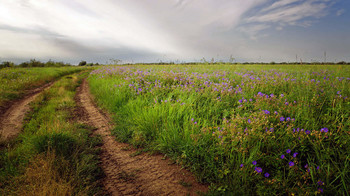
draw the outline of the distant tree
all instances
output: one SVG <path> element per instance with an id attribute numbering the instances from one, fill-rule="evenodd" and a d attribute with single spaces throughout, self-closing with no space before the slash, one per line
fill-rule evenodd
<path id="1" fill-rule="evenodd" d="M 84 66 L 88 63 L 85 61 L 81 61 L 79 64 L 79 66 Z"/>
<path id="2" fill-rule="evenodd" d="M 343 65 L 347 64 L 345 61 L 341 61 L 336 63 L 339 64 Z"/>
<path id="3" fill-rule="evenodd" d="M 8 67 L 13 67 L 14 65 L 14 63 L 13 62 L 5 61 L 6 62 L 2 62 L 0 65 L 0 69 Z"/>
<path id="4" fill-rule="evenodd" d="M 45 65 L 45 64 L 41 62 L 36 60 L 37 59 L 31 59 L 29 63 L 29 67 L 44 67 Z"/>

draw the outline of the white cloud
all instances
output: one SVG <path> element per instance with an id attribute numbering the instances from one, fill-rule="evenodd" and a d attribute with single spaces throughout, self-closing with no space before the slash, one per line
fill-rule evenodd
<path id="1" fill-rule="evenodd" d="M 327 15 L 326 9 L 328 6 L 324 1 L 306 0 L 301 3 L 297 4 L 290 5 L 286 4 L 282 4 L 278 5 L 280 7 L 274 6 L 273 10 L 269 12 L 260 14 L 247 18 L 246 21 L 249 22 L 277 23 L 283 24 L 292 25 L 300 24 L 303 19 L 311 17 L 314 18 L 319 18 Z M 290 2 L 292 1 L 287 1 Z M 271 9 L 266 9 L 269 10 Z"/>
<path id="2" fill-rule="evenodd" d="M 343 9 L 341 9 L 337 11 L 336 14 L 338 16 L 340 16 L 344 14 L 345 12 L 345 10 Z"/>
<path id="3" fill-rule="evenodd" d="M 267 35 L 260 32 L 266 29 L 270 28 L 270 25 L 264 24 L 256 24 L 254 25 L 249 25 L 243 26 L 238 28 L 239 31 L 244 33 L 248 35 L 252 40 L 257 40 L 259 38 L 264 37 Z"/>
<path id="4" fill-rule="evenodd" d="M 32 0 L 0 0 L 0 57 L 4 58 L 9 57 L 60 57 L 73 59 L 106 57 L 107 59 L 112 58 L 158 59 L 165 56 L 169 59 L 185 59 L 189 60 L 234 54 L 247 58 L 255 51 L 265 55 L 268 51 L 249 50 L 260 41 L 268 39 L 267 35 L 272 31 L 280 31 L 290 26 L 310 26 L 318 19 L 328 14 L 329 0 L 222 0 L 145 0 L 141 1 L 135 0 L 124 1 L 120 0 L 48 0 L 44 1 Z M 247 45 L 251 38 L 255 44 Z M 343 11 L 336 13 L 341 15 Z"/>

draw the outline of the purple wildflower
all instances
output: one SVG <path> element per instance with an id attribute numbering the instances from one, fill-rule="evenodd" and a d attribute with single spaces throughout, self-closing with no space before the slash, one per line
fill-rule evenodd
<path id="1" fill-rule="evenodd" d="M 258 173 L 261 173 L 262 172 L 262 168 L 258 167 L 255 167 L 255 171 Z"/>
<path id="2" fill-rule="evenodd" d="M 308 130 L 305 131 L 306 134 L 310 134 L 311 132 Z"/>
<path id="3" fill-rule="evenodd" d="M 281 156 L 281 159 L 284 159 L 285 157 L 285 155 L 283 153 Z"/>
<path id="4" fill-rule="evenodd" d="M 292 118 L 288 117 L 287 116 L 286 121 L 290 121 L 291 119 Z"/>
<path id="5" fill-rule="evenodd" d="M 248 119 L 248 123 L 251 123 L 251 119 Z"/>
<path id="6" fill-rule="evenodd" d="M 296 151 L 294 154 L 293 152 L 293 157 L 295 158 L 298 154 Z"/>
<path id="7" fill-rule="evenodd" d="M 284 94 L 279 95 L 282 97 L 284 97 Z"/>
<path id="8" fill-rule="evenodd" d="M 242 164 L 241 163 L 240 168 L 244 167 L 244 164 Z"/>
<path id="9" fill-rule="evenodd" d="M 322 181 L 318 181 L 317 184 L 321 186 L 325 185 L 324 184 L 324 182 Z"/>
<path id="10" fill-rule="evenodd" d="M 267 110 L 264 110 L 265 115 L 266 114 L 270 114 L 271 113 Z"/>
<path id="11" fill-rule="evenodd" d="M 280 121 L 282 122 L 286 119 L 284 117 L 280 117 Z"/>
<path id="12" fill-rule="evenodd" d="M 286 151 L 288 154 L 292 152 L 290 151 L 292 150 L 288 149 Z"/>
<path id="13" fill-rule="evenodd" d="M 270 175 L 269 173 L 265 173 L 264 175 L 267 179 Z"/>
<path id="14" fill-rule="evenodd" d="M 257 161 L 253 161 L 252 164 L 255 165 L 257 164 Z"/>
<path id="15" fill-rule="evenodd" d="M 289 164 L 290 167 L 293 167 L 295 165 L 294 162 L 290 161 Z"/>

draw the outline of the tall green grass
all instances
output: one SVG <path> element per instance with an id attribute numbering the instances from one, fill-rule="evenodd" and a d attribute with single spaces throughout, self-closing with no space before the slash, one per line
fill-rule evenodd
<path id="1" fill-rule="evenodd" d="M 162 152 L 190 168 L 202 182 L 211 183 L 213 194 L 273 195 L 290 194 L 349 194 L 350 174 L 349 170 L 350 152 L 350 123 L 349 119 L 350 73 L 349 67 L 344 65 L 216 65 L 201 64 L 195 65 L 157 66 L 147 65 L 123 67 L 111 67 L 94 71 L 89 78 L 91 90 L 100 105 L 111 112 L 117 125 L 113 133 L 121 141 Z"/>
<path id="2" fill-rule="evenodd" d="M 81 81 L 88 74 L 84 73 L 67 76 L 58 81 L 49 89 L 43 92 L 32 104 L 32 112 L 25 118 L 27 119 L 22 132 L 15 141 L 10 142 L 8 148 L 3 148 L 0 152 L 0 194 L 7 195 L 92 195 L 99 194 L 101 185 L 99 180 L 102 176 L 102 172 L 98 165 L 98 149 L 94 147 L 100 144 L 101 140 L 97 137 L 89 137 L 93 128 L 76 122 L 75 112 L 76 106 L 74 99 L 77 87 Z"/>
<path id="3" fill-rule="evenodd" d="M 33 89 L 42 85 L 49 82 L 68 74 L 74 73 L 82 70 L 84 68 L 76 67 L 57 67 L 35 68 L 26 68 L 13 67 L 9 68 L 0 69 L 0 108 L 7 101 L 20 98 L 25 92 L 23 91 Z"/>

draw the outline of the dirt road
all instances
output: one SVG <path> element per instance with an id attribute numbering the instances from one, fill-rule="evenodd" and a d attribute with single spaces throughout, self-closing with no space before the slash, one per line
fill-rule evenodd
<path id="1" fill-rule="evenodd" d="M 95 134 L 101 135 L 103 140 L 101 159 L 101 166 L 106 175 L 103 183 L 107 192 L 112 195 L 195 195 L 199 192 L 203 192 L 207 191 L 207 187 L 197 183 L 192 174 L 179 166 L 174 164 L 171 164 L 169 160 L 163 160 L 163 155 L 155 155 L 144 154 L 136 155 L 136 150 L 130 149 L 129 145 L 117 142 L 114 137 L 110 135 L 110 131 L 113 127 L 109 117 L 97 108 L 92 101 L 87 82 L 84 80 L 82 84 L 78 89 L 78 93 L 76 99 L 85 116 L 85 122 L 97 128 Z"/>
<path id="2" fill-rule="evenodd" d="M 2 114 L 0 112 L 0 136 L 1 136 L 0 140 L 7 140 L 13 138 L 21 131 L 23 120 L 25 116 L 26 113 L 30 110 L 29 103 L 33 101 L 42 91 L 50 87 L 53 83 L 53 82 L 44 85 L 31 91 L 27 92 L 28 95 L 24 98 L 20 100 L 12 102 L 10 107 L 8 109 L 4 110 Z"/>

